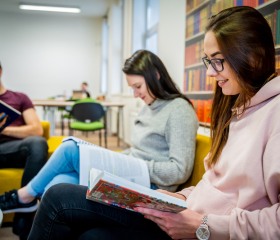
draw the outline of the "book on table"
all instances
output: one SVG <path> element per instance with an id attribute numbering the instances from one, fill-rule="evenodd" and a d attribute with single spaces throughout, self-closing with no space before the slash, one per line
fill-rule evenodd
<path id="1" fill-rule="evenodd" d="M 142 207 L 154 209 L 162 211 L 173 212 L 179 212 L 187 208 L 186 201 L 177 198 L 152 189 L 146 187 L 109 173 L 107 172 L 93 168 L 90 170 L 88 190 L 86 196 L 87 199 L 105 204 L 120 207 L 129 210 L 134 211 L 134 207 Z"/>
<path id="2" fill-rule="evenodd" d="M 8 104 L 1 100 L 0 101 L 0 132 L 6 127 L 9 125 L 18 118 L 21 114 L 20 112 Z"/>

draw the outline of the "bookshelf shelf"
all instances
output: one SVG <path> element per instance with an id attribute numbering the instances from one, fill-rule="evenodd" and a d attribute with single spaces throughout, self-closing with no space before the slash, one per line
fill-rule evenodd
<path id="1" fill-rule="evenodd" d="M 200 10 L 204 7 L 208 5 L 210 2 L 210 0 L 204 0 L 206 1 L 202 1 L 202 3 L 201 3 L 195 7 L 193 8 L 188 12 L 188 7 L 190 7 L 190 4 L 189 6 L 187 1 L 187 8 L 186 12 L 188 16 L 191 15 Z M 189 1 L 190 3 L 194 1 Z"/>
<path id="2" fill-rule="evenodd" d="M 269 0 L 271 1 L 267 1 L 267 2 L 260 5 L 255 8 L 262 13 L 264 15 L 270 14 L 272 11 L 272 9 L 280 9 L 280 1 L 278 0 Z"/>
<path id="3" fill-rule="evenodd" d="M 192 69 L 199 68 L 205 65 L 202 63 L 197 63 L 195 64 L 189 65 L 184 68 L 187 69 Z"/>
<path id="4" fill-rule="evenodd" d="M 205 32 L 204 31 L 199 33 L 198 33 L 194 35 L 191 37 L 186 38 L 185 43 L 185 45 L 189 45 L 198 41 L 198 40 L 202 40 L 204 36 Z"/>
<path id="5" fill-rule="evenodd" d="M 188 98 L 193 99 L 208 100 L 213 98 L 213 91 L 195 91 L 191 92 L 186 92 L 185 94 Z"/>

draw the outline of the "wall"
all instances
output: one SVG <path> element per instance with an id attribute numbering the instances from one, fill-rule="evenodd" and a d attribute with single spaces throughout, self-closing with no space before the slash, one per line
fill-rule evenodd
<path id="1" fill-rule="evenodd" d="M 70 16 L 59 16 L 55 15 L 52 17 L 42 15 L 28 14 L 17 14 L 0 12 L 0 30 L 1 34 L 0 43 L 0 60 L 2 63 L 4 72 L 2 78 L 6 87 L 27 93 L 32 99 L 45 98 L 65 93 L 69 95 L 73 89 L 79 89 L 81 81 L 87 81 L 90 87 L 90 91 L 96 96 L 99 91 L 100 68 L 101 23 L 101 19 L 86 18 Z"/>
<path id="2" fill-rule="evenodd" d="M 173 79 L 177 84 L 181 90 L 183 90 L 184 68 L 185 44 L 185 17 L 186 1 L 180 0 L 173 1 L 167 0 L 160 0 L 160 17 L 158 29 L 158 54 L 159 56 L 165 64 L 170 74 Z"/>

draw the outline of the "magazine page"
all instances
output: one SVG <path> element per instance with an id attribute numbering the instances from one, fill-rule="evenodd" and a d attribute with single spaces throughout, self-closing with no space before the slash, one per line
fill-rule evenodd
<path id="1" fill-rule="evenodd" d="M 137 184 L 126 180 L 126 179 L 113 175 L 104 171 L 92 168 L 90 172 L 89 188 L 87 192 L 87 199 L 88 199 L 102 203 L 112 205 L 131 210 L 138 206 L 155 209 L 163 211 L 174 212 L 179 212 L 187 208 L 186 201 L 182 200 Z"/>
<path id="2" fill-rule="evenodd" d="M 148 169 L 146 164 L 144 160 L 139 159 L 117 152 L 116 152 L 91 144 L 79 143 L 80 153 L 80 178 L 79 180 L 81 185 L 88 186 L 89 172 L 92 167 L 97 169 L 104 170 L 110 173 L 147 187 L 150 187 L 150 179 Z"/>

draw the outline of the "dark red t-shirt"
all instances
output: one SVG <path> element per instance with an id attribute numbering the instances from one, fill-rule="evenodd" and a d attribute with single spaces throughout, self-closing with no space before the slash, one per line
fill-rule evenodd
<path id="1" fill-rule="evenodd" d="M 22 113 L 23 112 L 28 109 L 33 108 L 34 108 L 33 104 L 29 97 L 26 94 L 18 92 L 7 90 L 4 94 L 0 95 L 0 100 L 1 100 L 8 104 Z M 20 117 L 10 124 L 10 126 L 21 126 L 26 124 L 23 118 L 23 116 L 20 116 Z M 15 138 L 5 136 L 0 134 L 0 142 L 4 142 L 15 139 Z"/>

